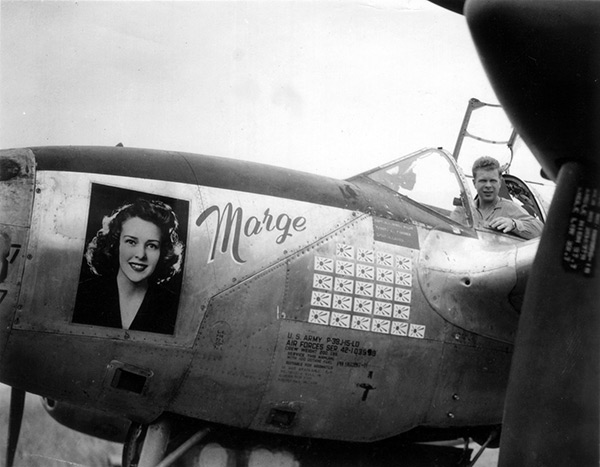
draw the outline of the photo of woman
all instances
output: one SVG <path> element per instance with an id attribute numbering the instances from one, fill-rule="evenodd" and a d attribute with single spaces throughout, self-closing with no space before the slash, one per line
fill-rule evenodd
<path id="1" fill-rule="evenodd" d="M 82 280 L 79 285 L 73 318 L 74 323 L 86 324 L 131 330 L 170 334 L 174 334 L 179 296 L 166 286 L 169 281 L 181 273 L 184 245 L 179 239 L 178 231 L 179 223 L 176 215 L 171 206 L 161 201 L 138 197 L 134 202 L 123 205 L 102 220 L 102 227 L 86 247 L 85 258 L 89 278 Z"/>

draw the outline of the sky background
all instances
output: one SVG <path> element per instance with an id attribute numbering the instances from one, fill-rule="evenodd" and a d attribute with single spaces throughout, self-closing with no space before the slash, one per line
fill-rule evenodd
<path id="1" fill-rule="evenodd" d="M 0 148 L 48 145 L 114 145 L 190 152 L 250 160 L 344 179 L 424 147 L 443 147 L 452 152 L 469 98 L 498 103 L 478 59 L 464 18 L 422 0 L 318 1 L 224 1 L 14 2 L 0 1 Z M 511 172 L 527 179 L 538 179 L 539 166 L 529 157 L 518 157 Z M 508 139 L 507 126 L 486 122 L 480 135 L 493 139 Z"/>

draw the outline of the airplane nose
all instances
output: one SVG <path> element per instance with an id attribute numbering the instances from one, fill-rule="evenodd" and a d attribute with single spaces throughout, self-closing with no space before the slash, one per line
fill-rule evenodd
<path id="1" fill-rule="evenodd" d="M 19 298 L 21 280 L 25 264 L 25 255 L 31 222 L 31 216 L 35 185 L 35 161 L 33 151 L 26 149 L 0 150 L 0 356 L 2 356 L 9 335 Z M 0 360 L 0 380 L 4 366 Z"/>

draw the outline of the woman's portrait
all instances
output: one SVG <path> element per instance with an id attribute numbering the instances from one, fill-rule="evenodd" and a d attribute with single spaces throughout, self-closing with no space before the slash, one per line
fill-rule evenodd
<path id="1" fill-rule="evenodd" d="M 131 330 L 170 334 L 174 334 L 179 298 L 179 287 L 169 287 L 169 282 L 181 275 L 184 247 L 178 234 L 179 222 L 177 215 L 169 204 L 146 195 L 119 207 L 103 219 L 101 228 L 86 246 L 83 279 L 79 285 L 73 318 L 74 323 L 89 324 Z"/>

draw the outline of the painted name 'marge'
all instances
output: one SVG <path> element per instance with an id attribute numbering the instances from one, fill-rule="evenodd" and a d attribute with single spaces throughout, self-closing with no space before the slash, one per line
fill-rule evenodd
<path id="1" fill-rule="evenodd" d="M 287 238 L 292 236 L 294 232 L 300 232 L 306 230 L 306 218 L 301 216 L 292 217 L 284 213 L 274 216 L 267 207 L 262 216 L 255 216 L 245 217 L 243 208 L 239 207 L 234 209 L 230 202 L 221 210 L 217 205 L 207 208 L 198 218 L 195 225 L 200 226 L 215 212 L 216 218 L 216 226 L 213 236 L 211 253 L 208 262 L 212 262 L 215 258 L 217 247 L 220 241 L 221 245 L 220 249 L 221 253 L 226 253 L 229 249 L 235 261 L 239 263 L 245 263 L 239 253 L 240 239 L 242 235 L 248 238 L 266 232 L 276 231 L 280 233 L 275 240 L 277 244 L 283 244 Z"/>

